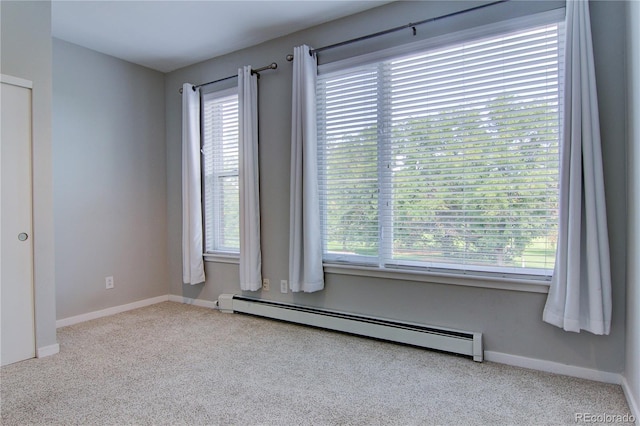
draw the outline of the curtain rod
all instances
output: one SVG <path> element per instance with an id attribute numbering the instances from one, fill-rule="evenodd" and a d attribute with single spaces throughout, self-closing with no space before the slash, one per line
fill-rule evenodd
<path id="1" fill-rule="evenodd" d="M 310 55 L 316 54 L 321 52 L 327 50 L 343 46 L 349 44 L 362 41 L 395 32 L 403 30 L 408 28 L 412 28 L 414 37 L 416 34 L 416 26 L 437 21 L 446 18 L 452 17 L 491 6 L 509 1 L 510 0 L 499 0 L 493 2 L 481 5 L 439 16 L 411 23 L 374 33 L 352 39 L 310 50 Z M 285 59 L 290 62 L 293 60 L 293 54 L 288 54 Z"/>
<path id="2" fill-rule="evenodd" d="M 192 89 L 195 91 L 197 87 L 202 87 L 208 85 L 224 81 L 234 78 L 236 78 L 239 76 L 237 74 L 219 79 L 213 81 L 192 86 Z M 260 72 L 271 69 L 277 69 L 277 62 L 272 63 L 263 67 L 255 69 L 252 69 L 251 73 L 259 75 Z M 178 93 L 182 94 L 183 90 L 184 89 L 180 88 Z"/>

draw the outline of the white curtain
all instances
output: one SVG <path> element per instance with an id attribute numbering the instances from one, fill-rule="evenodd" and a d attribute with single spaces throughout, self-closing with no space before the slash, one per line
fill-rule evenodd
<path id="1" fill-rule="evenodd" d="M 324 289 L 324 279 L 322 261 L 322 249 L 318 181 L 316 117 L 316 91 L 317 63 L 315 55 L 311 57 L 309 45 L 294 47 L 292 99 L 291 181 L 290 188 L 290 235 L 289 258 L 289 284 L 292 292 L 314 292 Z"/>
<path id="2" fill-rule="evenodd" d="M 239 159 L 240 225 L 240 285 L 242 290 L 255 291 L 260 290 L 262 281 L 261 270 L 260 221 L 259 192 L 258 145 L 258 137 L 257 76 L 252 74 L 250 65 L 238 70 L 239 129 Z"/>
<path id="3" fill-rule="evenodd" d="M 603 177 L 599 120 L 588 2 L 584 0 L 567 1 L 565 61 L 565 75 L 564 120 L 561 149 L 558 249 L 555 269 L 543 316 L 544 321 L 569 331 L 577 332 L 584 330 L 597 334 L 609 334 L 611 317 L 611 279 Z"/>
<path id="4" fill-rule="evenodd" d="M 187 284 L 197 284 L 205 281 L 202 240 L 203 242 L 202 221 L 201 186 L 200 125 L 200 88 L 195 88 L 186 82 L 183 86 L 182 101 L 182 215 L 183 219 L 182 238 L 183 282 Z"/>

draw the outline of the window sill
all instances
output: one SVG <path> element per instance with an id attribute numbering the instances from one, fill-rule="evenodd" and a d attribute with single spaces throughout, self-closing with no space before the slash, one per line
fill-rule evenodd
<path id="1" fill-rule="evenodd" d="M 549 282 L 541 280 L 517 278 L 475 275 L 467 274 L 443 273 L 388 269 L 373 267 L 324 263 L 324 272 L 334 274 L 380 278 L 410 281 L 427 282 L 441 284 L 456 285 L 504 290 L 518 291 L 534 293 L 548 293 L 549 289 Z"/>
<path id="2" fill-rule="evenodd" d="M 206 262 L 224 263 L 233 264 L 239 264 L 239 255 L 235 254 L 210 253 L 209 253 L 203 253 L 203 257 Z"/>

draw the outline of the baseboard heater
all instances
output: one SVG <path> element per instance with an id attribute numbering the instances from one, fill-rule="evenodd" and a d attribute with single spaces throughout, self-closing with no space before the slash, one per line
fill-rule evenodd
<path id="1" fill-rule="evenodd" d="M 219 311 L 231 313 L 236 312 L 265 317 L 322 328 L 416 346 L 470 356 L 474 361 L 483 362 L 482 333 L 456 330 L 359 315 L 340 312 L 317 308 L 251 298 L 230 294 L 221 294 L 218 299 Z"/>

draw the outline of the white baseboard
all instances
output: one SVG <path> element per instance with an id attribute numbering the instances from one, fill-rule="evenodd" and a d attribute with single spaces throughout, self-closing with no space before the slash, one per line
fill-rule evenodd
<path id="1" fill-rule="evenodd" d="M 175 295 L 168 295 L 169 301 L 182 303 L 196 306 L 209 308 L 214 309 L 218 309 L 217 301 L 209 301 L 200 299 L 196 299 Z"/>
<path id="2" fill-rule="evenodd" d="M 488 361 L 526 368 L 541 371 L 569 376 L 591 380 L 601 382 L 621 385 L 623 380 L 623 375 L 616 373 L 606 372 L 549 361 L 508 354 L 491 351 L 484 351 L 484 359 Z"/>
<path id="3" fill-rule="evenodd" d="M 640 425 L 640 395 L 634 395 L 634 394 L 626 378 L 624 376 L 621 384 L 628 404 L 630 408 L 631 413 L 635 418 Z"/>
<path id="4" fill-rule="evenodd" d="M 55 344 L 37 348 L 36 352 L 36 356 L 37 358 L 41 358 L 57 354 L 58 353 L 60 348 L 58 343 Z"/>
<path id="5" fill-rule="evenodd" d="M 163 295 L 126 304 L 88 313 L 62 319 L 56 321 L 56 328 L 72 325 L 91 320 L 112 315 L 131 310 L 159 303 L 170 300 L 167 295 Z"/>
<path id="6" fill-rule="evenodd" d="M 626 379 L 622 374 L 606 372 L 549 361 L 490 351 L 484 351 L 484 359 L 488 361 L 541 371 L 585 379 L 601 382 L 621 385 L 627 402 L 630 409 L 630 413 L 636 420 L 640 419 L 639 401 L 637 395 L 634 395 Z"/>

